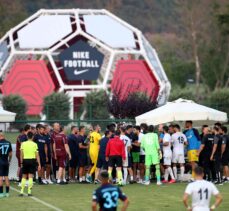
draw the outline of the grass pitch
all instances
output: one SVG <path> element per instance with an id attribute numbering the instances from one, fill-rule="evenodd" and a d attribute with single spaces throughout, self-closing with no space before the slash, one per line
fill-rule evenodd
<path id="1" fill-rule="evenodd" d="M 137 184 L 129 185 L 122 188 L 123 192 L 127 195 L 130 201 L 130 205 L 128 210 L 137 211 L 141 210 L 144 211 L 176 211 L 185 210 L 182 201 L 182 196 L 184 191 L 187 184 L 174 184 L 159 186 L 152 184 L 149 186 L 145 186 Z M 33 189 L 33 194 L 35 197 L 64 211 L 74 211 L 72 210 L 80 211 L 84 211 L 91 210 L 91 203 L 92 193 L 94 189 L 98 187 L 98 185 L 76 184 L 70 184 L 68 185 L 35 185 Z M 50 208 L 39 202 L 33 200 L 33 199 L 26 196 L 22 198 L 18 197 L 18 193 L 12 190 L 11 189 L 10 197 L 6 198 L 0 199 L 0 210 L 5 211 L 48 211 L 55 210 Z M 223 196 L 223 202 L 218 210 L 224 211 L 229 210 L 229 184 L 225 184 L 222 186 L 217 186 Z M 19 188 L 15 183 L 11 186 L 19 190 Z M 121 205 L 121 202 L 118 204 Z"/>

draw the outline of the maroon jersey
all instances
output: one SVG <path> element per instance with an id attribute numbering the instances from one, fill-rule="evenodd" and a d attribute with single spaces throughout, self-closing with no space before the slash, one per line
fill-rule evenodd
<path id="1" fill-rule="evenodd" d="M 55 144 L 56 148 L 56 155 L 59 156 L 66 156 L 65 144 L 68 144 L 67 138 L 65 134 L 60 133 L 58 134 L 53 134 L 52 138 Z"/>

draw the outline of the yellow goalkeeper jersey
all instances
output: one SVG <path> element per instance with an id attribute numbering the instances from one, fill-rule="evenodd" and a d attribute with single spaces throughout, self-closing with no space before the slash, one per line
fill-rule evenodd
<path id="1" fill-rule="evenodd" d="M 90 147 L 89 149 L 90 153 L 98 153 L 99 149 L 99 145 L 101 138 L 101 136 L 98 132 L 94 131 L 90 134 Z"/>

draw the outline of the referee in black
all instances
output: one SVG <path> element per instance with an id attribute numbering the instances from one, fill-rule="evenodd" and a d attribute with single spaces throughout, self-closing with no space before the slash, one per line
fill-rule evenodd
<path id="1" fill-rule="evenodd" d="M 9 197 L 10 182 L 8 177 L 9 171 L 9 167 L 12 156 L 12 147 L 10 142 L 6 140 L 5 139 L 4 135 L 0 130 L 0 198 L 7 197 Z M 4 195 L 3 191 L 3 178 L 4 176 L 6 187 L 6 191 Z"/>
<path id="2" fill-rule="evenodd" d="M 21 187 L 21 191 L 19 196 L 23 196 L 26 183 L 26 179 L 28 178 L 28 196 L 32 196 L 31 190 L 33 186 L 33 178 L 36 171 L 36 167 L 38 162 L 38 171 L 42 170 L 41 169 L 40 159 L 39 155 L 38 148 L 37 144 L 33 141 L 34 135 L 32 132 L 28 132 L 27 137 L 28 137 L 28 141 L 23 142 L 21 146 L 21 158 L 22 176 Z"/>

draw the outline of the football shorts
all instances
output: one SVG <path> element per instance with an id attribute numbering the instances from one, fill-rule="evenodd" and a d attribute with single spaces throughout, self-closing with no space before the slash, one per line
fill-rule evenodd
<path id="1" fill-rule="evenodd" d="M 188 157 L 188 161 L 191 162 L 198 162 L 199 158 L 198 160 L 197 151 L 199 150 L 189 150 L 187 153 Z"/>
<path id="2" fill-rule="evenodd" d="M 185 161 L 184 154 L 174 153 L 173 154 L 172 159 L 172 163 L 181 163 L 181 164 L 185 163 Z"/>
<path id="3" fill-rule="evenodd" d="M 151 155 L 145 155 L 145 165 L 148 166 L 159 164 L 160 162 L 159 156 Z"/>

